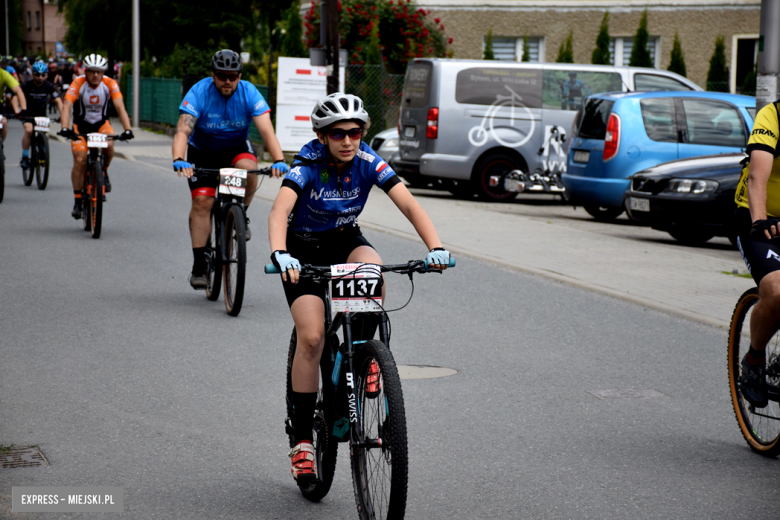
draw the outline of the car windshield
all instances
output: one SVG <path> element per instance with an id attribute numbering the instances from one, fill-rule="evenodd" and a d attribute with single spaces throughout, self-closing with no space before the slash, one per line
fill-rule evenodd
<path id="1" fill-rule="evenodd" d="M 614 102 L 610 100 L 597 98 L 592 98 L 587 101 L 581 117 L 577 135 L 582 138 L 599 139 L 604 139 L 606 132 L 608 119 Z"/>

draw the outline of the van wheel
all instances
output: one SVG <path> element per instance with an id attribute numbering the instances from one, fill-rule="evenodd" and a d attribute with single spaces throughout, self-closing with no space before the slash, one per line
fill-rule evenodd
<path id="1" fill-rule="evenodd" d="M 504 175 L 515 169 L 521 169 L 521 165 L 513 158 L 509 156 L 501 154 L 491 154 L 481 159 L 477 164 L 472 179 L 472 187 L 481 199 L 491 201 L 506 201 L 514 199 L 518 194 L 515 192 L 508 192 L 504 190 L 503 185 L 499 186 L 490 186 L 489 182 L 491 177 L 495 175 Z"/>
<path id="2" fill-rule="evenodd" d="M 622 206 L 617 207 L 593 205 L 591 204 L 582 205 L 587 213 L 597 220 L 603 222 L 609 222 L 615 219 L 622 214 L 626 209 Z"/>

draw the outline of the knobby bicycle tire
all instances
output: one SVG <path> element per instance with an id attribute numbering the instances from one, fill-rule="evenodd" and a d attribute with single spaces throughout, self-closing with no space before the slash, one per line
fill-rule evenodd
<path id="1" fill-rule="evenodd" d="M 325 406 L 325 402 L 332 402 L 331 392 L 324 390 L 324 384 L 331 376 L 331 366 L 326 358 L 320 362 L 320 389 L 318 393 L 312 436 L 312 440 L 316 456 L 316 464 L 320 479 L 312 483 L 300 484 L 299 488 L 304 497 L 311 501 L 318 501 L 327 495 L 331 487 L 335 472 L 338 448 L 338 442 L 332 434 L 332 414 Z M 286 381 L 286 398 L 287 416 L 291 422 L 295 420 L 292 402 L 292 367 L 297 344 L 297 336 L 295 328 L 293 328 L 288 354 Z M 290 448 L 294 447 L 294 437 L 292 433 L 288 432 Z M 323 352 L 324 358 L 327 352 Z"/>
<path id="2" fill-rule="evenodd" d="M 25 186 L 31 186 L 34 176 L 34 169 L 37 155 L 35 150 L 36 146 L 34 136 L 31 140 L 31 145 L 29 151 L 29 155 L 28 160 L 30 161 L 28 169 L 22 168 L 23 182 Z"/>
<path id="3" fill-rule="evenodd" d="M 220 241 L 217 233 L 216 226 L 219 210 L 215 201 L 211 216 L 211 230 L 207 244 L 209 255 L 207 269 L 207 280 L 206 295 L 208 300 L 215 301 L 219 298 L 223 276 L 220 249 Z"/>
<path id="4" fill-rule="evenodd" d="M 728 350 L 728 373 L 730 390 L 734 412 L 741 432 L 751 449 L 755 452 L 768 457 L 774 457 L 780 454 L 780 407 L 777 402 L 770 400 L 766 408 L 755 409 L 743 398 L 740 388 L 741 362 L 750 345 L 748 313 L 759 300 L 758 288 L 752 288 L 741 295 L 734 310 L 729 331 Z M 776 385 L 778 384 L 778 357 L 780 350 L 778 343 L 780 335 L 776 334 L 767 346 L 767 357 L 769 364 L 767 368 L 767 380 Z M 748 326 L 748 337 L 743 332 L 743 326 Z"/>
<path id="5" fill-rule="evenodd" d="M 405 514 L 408 479 L 408 459 L 407 430 L 404 404 L 399 375 L 392 353 L 383 343 L 377 340 L 370 340 L 360 346 L 355 367 L 357 380 L 356 389 L 360 422 L 363 434 L 363 443 L 381 441 L 381 447 L 371 448 L 352 446 L 350 454 L 356 503 L 360 519 L 402 519 Z M 367 374 L 372 360 L 376 361 L 379 368 L 379 381 L 378 392 L 370 393 L 367 389 Z"/>
<path id="6" fill-rule="evenodd" d="M 228 314 L 235 317 L 239 314 L 242 306 L 244 293 L 246 272 L 246 219 L 244 211 L 240 206 L 233 205 L 228 209 L 225 219 L 224 235 L 226 252 L 226 262 L 224 268 L 224 291 L 225 303 Z"/>
<path id="7" fill-rule="evenodd" d="M 0 143 L 0 203 L 2 203 L 4 197 L 5 179 L 4 153 L 2 145 Z"/>
<path id="8" fill-rule="evenodd" d="M 90 181 L 91 234 L 92 238 L 96 239 L 100 238 L 102 229 L 103 207 L 104 185 L 104 179 L 102 165 L 102 158 L 99 154 L 93 164 Z"/>
<path id="9" fill-rule="evenodd" d="M 48 184 L 50 162 L 49 164 L 50 155 L 48 135 L 41 133 L 38 137 L 38 158 L 36 168 L 36 179 L 39 190 L 44 190 Z"/>

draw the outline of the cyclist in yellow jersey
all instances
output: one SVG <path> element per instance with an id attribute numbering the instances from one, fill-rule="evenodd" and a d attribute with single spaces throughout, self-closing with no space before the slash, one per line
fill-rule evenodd
<path id="1" fill-rule="evenodd" d="M 7 71 L 0 68 L 0 92 L 3 92 L 7 86 L 13 93 L 17 97 L 21 110 L 17 115 L 24 116 L 27 109 L 26 99 L 18 81 L 9 73 Z M 7 120 L 4 116 L 0 116 L 0 121 L 2 124 L 2 140 L 5 141 L 7 137 Z"/>
<path id="2" fill-rule="evenodd" d="M 747 267 L 759 288 L 759 301 L 755 306 L 750 319 L 751 347 L 742 362 L 741 385 L 745 398 L 758 409 L 768 405 L 765 368 L 766 364 L 765 350 L 768 342 L 780 328 L 780 238 L 780 184 L 780 100 L 763 107 L 757 114 L 746 151 L 748 156 L 735 196 L 735 201 L 738 207 L 735 213 L 734 222 L 738 235 L 737 244 Z"/>

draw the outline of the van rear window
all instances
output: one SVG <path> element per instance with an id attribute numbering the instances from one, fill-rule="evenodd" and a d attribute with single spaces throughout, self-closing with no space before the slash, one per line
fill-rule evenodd
<path id="1" fill-rule="evenodd" d="M 429 102 L 431 87 L 432 64 L 428 62 L 416 62 L 409 65 L 404 82 L 404 87 L 402 103 L 402 107 L 415 108 L 420 108 L 426 106 Z"/>
<path id="2" fill-rule="evenodd" d="M 460 71 L 457 75 L 456 82 L 456 102 L 465 104 L 488 105 L 500 104 L 504 106 L 519 106 L 523 105 L 529 108 L 541 108 L 542 94 L 542 69 L 516 68 L 501 68 L 479 67 Z"/>
<path id="3" fill-rule="evenodd" d="M 593 94 L 618 91 L 622 91 L 623 83 L 620 74 L 612 72 L 604 72 L 565 70 L 545 70 L 543 77 L 543 109 L 579 110 L 584 99 Z"/>
<path id="4" fill-rule="evenodd" d="M 578 137 L 593 139 L 604 139 L 606 132 L 608 120 L 614 101 L 596 98 L 587 99 L 581 118 L 579 128 L 577 133 Z"/>

